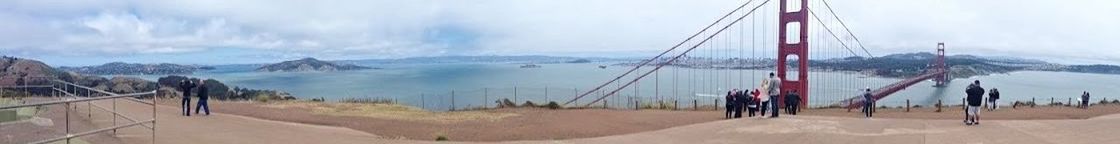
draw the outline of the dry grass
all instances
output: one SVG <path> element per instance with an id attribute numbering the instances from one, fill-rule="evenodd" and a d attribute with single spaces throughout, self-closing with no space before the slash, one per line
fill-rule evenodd
<path id="1" fill-rule="evenodd" d="M 435 112 L 429 111 L 419 108 L 403 105 L 382 103 L 330 103 L 318 102 L 296 101 L 285 101 L 265 104 L 264 107 L 279 108 L 302 108 L 311 110 L 315 114 L 338 116 L 355 116 L 399 120 L 414 121 L 424 121 L 441 122 L 445 123 L 476 120 L 495 121 L 500 119 L 519 115 L 514 113 L 508 113 L 481 111 L 465 111 L 443 112 Z"/>

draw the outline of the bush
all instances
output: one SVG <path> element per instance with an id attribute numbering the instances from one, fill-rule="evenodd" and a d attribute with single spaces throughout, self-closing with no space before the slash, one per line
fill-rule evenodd
<path id="1" fill-rule="evenodd" d="M 538 105 L 530 101 L 526 101 L 525 103 L 520 106 L 522 107 L 538 107 Z"/>
<path id="2" fill-rule="evenodd" d="M 440 135 L 442 136 L 437 136 L 436 141 L 449 141 L 449 138 L 445 136 Z"/>
<path id="3" fill-rule="evenodd" d="M 513 102 L 508 99 L 502 99 L 499 104 L 499 108 L 512 107 L 517 107 L 517 105 Z"/>
<path id="4" fill-rule="evenodd" d="M 551 102 L 550 102 L 547 104 L 547 108 L 552 109 L 560 109 L 562 108 L 557 102 L 553 101 Z"/>
<path id="5" fill-rule="evenodd" d="M 922 106 L 920 105 L 913 105 L 912 108 L 922 108 Z"/>

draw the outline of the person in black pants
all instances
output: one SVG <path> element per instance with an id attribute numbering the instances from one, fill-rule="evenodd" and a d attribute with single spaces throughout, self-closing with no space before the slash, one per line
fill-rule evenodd
<path id="1" fill-rule="evenodd" d="M 182 90 L 182 104 L 181 102 L 182 110 L 182 115 L 186 116 L 190 116 L 190 104 L 189 106 L 190 100 L 191 89 L 197 86 L 191 81 L 189 80 L 182 80 L 184 81 L 180 81 L 179 86 L 181 92 Z"/>
<path id="2" fill-rule="evenodd" d="M 740 115 L 734 112 L 738 109 L 736 106 L 735 96 L 733 95 L 734 91 L 734 90 L 731 91 L 729 91 L 725 97 L 725 106 L 726 110 L 725 115 L 725 119 L 729 119 L 733 118 L 733 114 Z M 737 118 L 738 116 L 734 117 Z"/>
<path id="3" fill-rule="evenodd" d="M 796 115 L 799 107 L 800 102 L 800 98 L 796 90 L 792 90 L 787 94 L 786 101 L 786 106 L 785 106 L 787 114 Z"/>
<path id="4" fill-rule="evenodd" d="M 205 84 L 204 81 L 200 80 L 199 83 L 198 90 L 198 94 L 199 100 L 196 105 L 195 114 L 199 114 L 199 110 L 201 110 L 205 109 L 204 111 L 206 115 L 210 115 L 208 103 L 208 89 Z"/>

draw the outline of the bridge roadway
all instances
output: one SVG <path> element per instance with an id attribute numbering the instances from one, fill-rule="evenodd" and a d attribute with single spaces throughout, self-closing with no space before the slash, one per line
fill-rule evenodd
<path id="1" fill-rule="evenodd" d="M 880 100 L 890 95 L 920 82 L 936 78 L 941 75 L 943 75 L 948 71 L 938 70 L 932 70 L 924 74 L 913 77 L 894 83 L 888 85 L 871 91 L 872 97 L 876 100 Z M 837 105 L 840 105 L 849 108 L 857 108 L 862 106 L 864 102 L 864 98 L 863 98 L 861 94 L 848 99 L 840 101 Z"/>

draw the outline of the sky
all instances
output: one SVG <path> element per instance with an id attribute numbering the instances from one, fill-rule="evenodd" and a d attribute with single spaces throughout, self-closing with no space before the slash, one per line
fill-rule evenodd
<path id="1" fill-rule="evenodd" d="M 0 0 L 0 54 L 41 60 L 55 66 L 95 65 L 118 61 L 138 63 L 223 64 L 266 63 L 310 57 L 331 60 L 392 58 L 456 55 L 538 55 L 616 57 L 648 57 L 668 48 L 748 0 L 352 0 L 301 1 L 297 0 Z M 948 54 L 967 54 L 987 56 L 1011 56 L 1071 64 L 1120 64 L 1120 44 L 1113 39 L 1120 37 L 1118 0 L 1076 0 L 1066 1 L 1044 0 L 843 0 L 829 2 L 836 13 L 871 53 L 878 55 L 896 53 L 929 52 L 938 41 L 948 43 Z M 826 12 L 818 0 L 809 0 L 811 9 L 816 12 Z M 775 9 L 762 8 L 759 15 L 776 15 Z M 756 19 L 743 23 L 760 23 Z M 849 42 L 853 37 L 841 36 Z"/>

